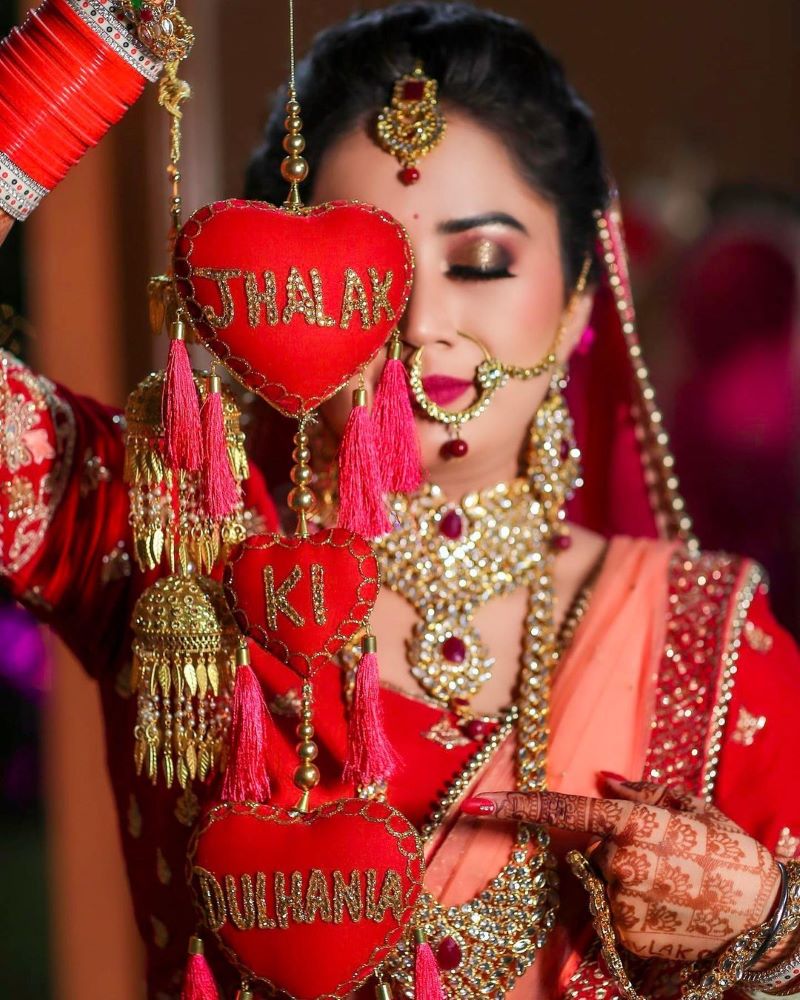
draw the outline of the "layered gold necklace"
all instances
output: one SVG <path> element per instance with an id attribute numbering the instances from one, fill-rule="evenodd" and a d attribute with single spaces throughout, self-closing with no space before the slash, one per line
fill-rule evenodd
<path id="1" fill-rule="evenodd" d="M 426 692 L 445 706 L 469 700 L 486 678 L 493 662 L 475 627 L 472 616 L 483 602 L 525 585 L 529 595 L 524 631 L 518 702 L 501 715 L 499 725 L 464 768 L 421 832 L 429 837 L 501 743 L 517 732 L 517 787 L 525 791 L 545 788 L 550 678 L 558 655 L 553 614 L 551 534 L 549 512 L 528 480 L 516 480 L 449 504 L 435 485 L 424 488 L 419 494 L 394 498 L 392 506 L 399 528 L 375 544 L 384 583 L 406 598 L 420 615 L 407 646 L 411 670 Z M 531 965 L 555 921 L 558 880 L 546 830 L 520 825 L 507 863 L 477 897 L 461 905 L 444 907 L 429 893 L 422 894 L 416 921 L 441 958 L 443 983 L 449 997 L 502 996 Z M 414 996 L 414 945 L 403 941 L 384 968 L 404 996 Z"/>

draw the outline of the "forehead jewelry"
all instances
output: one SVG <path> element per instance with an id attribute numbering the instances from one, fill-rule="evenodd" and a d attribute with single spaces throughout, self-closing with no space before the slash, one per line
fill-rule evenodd
<path id="1" fill-rule="evenodd" d="M 420 172 L 416 165 L 417 161 L 429 152 L 439 143 L 445 132 L 446 123 L 437 100 L 438 83 L 425 75 L 422 65 L 419 61 L 413 72 L 395 80 L 391 105 L 383 108 L 377 117 L 376 126 L 377 140 L 382 149 L 396 157 L 402 168 L 397 175 L 403 184 L 410 185 L 419 180 Z"/>
<path id="2" fill-rule="evenodd" d="M 505 363 L 492 356 L 484 344 L 475 336 L 461 331 L 456 331 L 458 335 L 471 341 L 479 347 L 484 357 L 475 370 L 476 399 L 463 410 L 448 410 L 432 401 L 425 391 L 422 372 L 424 345 L 417 348 L 412 355 L 409 366 L 409 381 L 412 393 L 419 408 L 431 419 L 452 429 L 455 434 L 443 446 L 443 454 L 450 459 L 464 457 L 468 451 L 467 443 L 460 438 L 460 429 L 467 422 L 481 415 L 489 405 L 496 391 L 512 379 L 527 381 L 537 377 L 552 369 L 557 363 L 557 353 L 578 302 L 586 287 L 592 259 L 587 255 L 584 260 L 581 272 L 550 346 L 545 356 L 533 366 L 525 367 Z"/>

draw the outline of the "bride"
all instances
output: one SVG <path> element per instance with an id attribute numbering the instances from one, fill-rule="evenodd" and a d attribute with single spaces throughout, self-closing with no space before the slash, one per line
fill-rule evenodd
<path id="1" fill-rule="evenodd" d="M 389 211 L 408 231 L 416 262 L 413 294 L 400 328 L 401 356 L 414 375 L 416 426 L 427 480 L 419 490 L 389 497 L 394 529 L 375 543 L 384 582 L 371 623 L 380 643 L 383 709 L 401 767 L 380 794 L 409 817 L 426 841 L 427 874 L 420 915 L 447 996 L 614 997 L 626 975 L 648 996 L 678 997 L 681 965 L 718 956 L 765 920 L 771 923 L 763 954 L 736 972 L 741 994 L 800 989 L 800 938 L 790 918 L 798 877 L 791 863 L 800 829 L 792 730 L 800 683 L 796 650 L 770 614 L 763 571 L 746 558 L 700 551 L 693 537 L 638 343 L 619 212 L 590 111 L 574 93 L 555 59 L 519 23 L 466 5 L 417 2 L 355 16 L 321 34 L 297 68 L 309 168 L 306 203 L 355 198 Z M 120 420 L 105 407 L 52 385 L 3 355 L 0 571 L 7 591 L 34 610 L 69 642 L 102 688 L 109 758 L 137 919 L 148 948 L 149 996 L 177 997 L 185 942 L 196 921 L 181 872 L 187 841 L 209 789 L 183 792 L 137 781 L 131 765 L 133 701 L 124 680 L 131 654 L 127 622 L 145 581 L 141 574 L 108 579 L 103 559 L 129 541 Z M 397 84 L 410 100 L 427 100 L 439 118 L 433 139 L 411 162 L 375 128 Z M 317 714 L 321 755 L 341 762 L 354 655 L 348 651 L 320 677 Z M 290 801 L 292 787 L 279 777 L 294 756 L 297 694 L 290 675 L 253 661 L 277 724 L 275 799 Z M 282 97 L 247 172 L 247 196 L 281 204 Z M 247 504 L 273 527 L 280 516 L 280 462 L 267 456 L 262 469 L 273 500 L 253 475 Z M 331 453 L 347 419 L 347 392 L 324 405 L 315 454 Z M 412 949 L 404 946 L 386 964 L 384 980 L 397 995 L 413 996 Z M 335 522 L 336 476 L 324 459 L 315 471 L 323 524 Z M 502 366 L 504 382 L 489 393 L 475 375 L 488 358 Z M 233 991 L 223 960 L 208 946 L 218 980 Z M 383 362 L 366 370 L 367 399 L 374 395 Z M 86 479 L 87 453 L 108 473 Z M 333 799 L 346 789 L 330 779 L 319 794 Z M 601 904 L 593 927 L 585 889 Z"/>

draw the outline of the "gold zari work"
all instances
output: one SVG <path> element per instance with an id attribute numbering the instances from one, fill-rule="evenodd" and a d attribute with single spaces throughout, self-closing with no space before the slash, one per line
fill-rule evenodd
<path id="1" fill-rule="evenodd" d="M 201 572 L 209 572 L 223 552 L 245 539 L 244 511 L 241 505 L 228 517 L 219 522 L 209 519 L 202 510 L 200 472 L 181 472 L 175 476 L 163 457 L 162 395 L 164 372 L 147 375 L 129 397 L 126 409 L 127 430 L 126 439 L 125 480 L 129 484 L 130 516 L 136 560 L 142 570 L 151 570 L 165 561 L 171 573 L 179 568 L 182 573 L 194 568 Z M 239 484 L 248 477 L 248 466 L 238 408 L 231 393 L 223 388 L 222 397 L 225 432 L 228 455 L 234 477 Z M 205 373 L 195 373 L 195 382 L 202 402 L 208 391 Z"/>
<path id="2" fill-rule="evenodd" d="M 198 777 L 201 781 L 221 766 L 229 722 L 229 704 L 234 681 L 237 632 L 218 584 L 206 578 L 194 576 L 174 576 L 160 579 L 143 593 L 135 606 L 132 623 L 135 639 L 133 645 L 132 687 L 137 693 L 137 715 L 134 754 L 138 774 L 144 772 L 155 783 L 160 771 L 168 787 L 177 779 L 182 788 Z"/>

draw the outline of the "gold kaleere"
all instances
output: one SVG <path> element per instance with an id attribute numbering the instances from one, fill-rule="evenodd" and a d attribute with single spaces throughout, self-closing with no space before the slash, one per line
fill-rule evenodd
<path id="1" fill-rule="evenodd" d="M 243 504 L 220 522 L 206 517 L 201 500 L 201 472 L 174 472 L 166 461 L 163 449 L 162 392 L 164 371 L 148 375 L 129 396 L 126 408 L 127 434 L 124 478 L 129 487 L 130 515 L 136 560 L 143 571 L 155 569 L 164 559 L 170 571 L 186 573 L 193 568 L 202 573 L 210 571 L 215 563 L 234 545 L 242 541 L 246 535 Z M 240 483 L 248 476 L 248 465 L 238 406 L 229 390 L 222 389 L 223 415 L 228 456 L 235 479 Z M 195 384 L 202 400 L 208 391 L 206 374 L 194 371 Z"/>
<path id="2" fill-rule="evenodd" d="M 135 606 L 132 621 L 135 638 L 133 645 L 132 688 L 137 693 L 137 719 L 134 731 L 136 768 L 138 774 L 145 773 L 155 784 L 160 771 L 168 787 L 177 779 L 182 788 L 195 779 L 203 781 L 213 772 L 224 767 L 224 752 L 229 721 L 229 704 L 234 682 L 238 633 L 219 584 L 205 576 L 181 575 L 162 578 L 142 593 Z"/>

